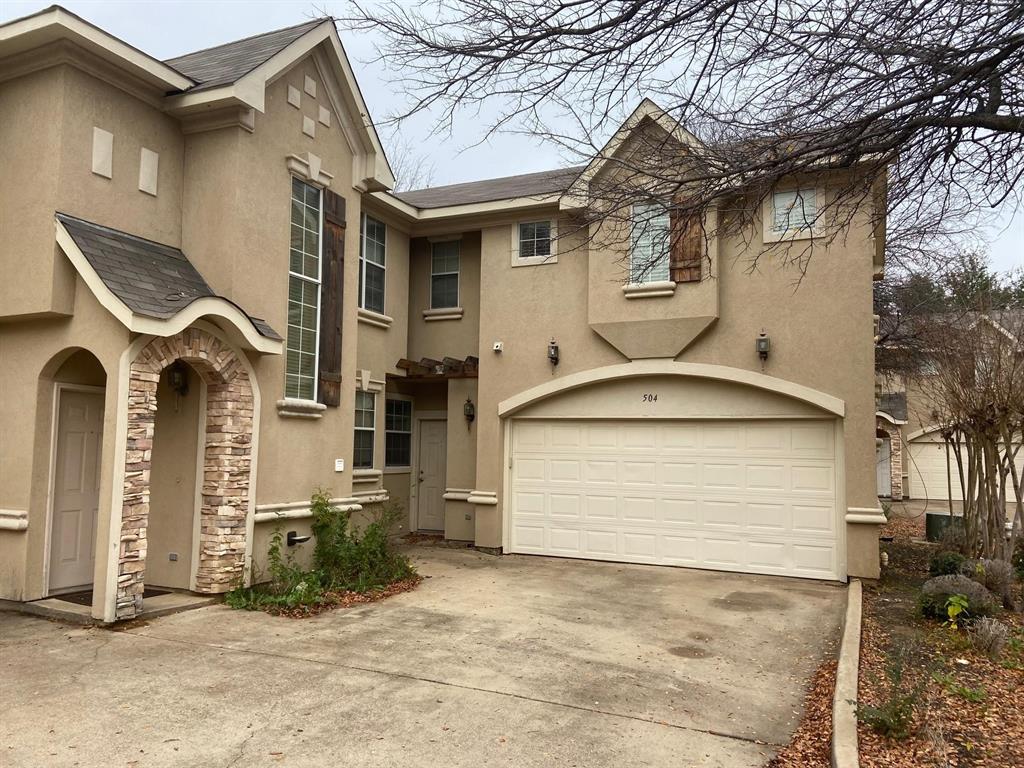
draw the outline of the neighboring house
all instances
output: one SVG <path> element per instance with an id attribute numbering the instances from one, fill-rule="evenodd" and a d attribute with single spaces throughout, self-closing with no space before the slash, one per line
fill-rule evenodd
<path id="1" fill-rule="evenodd" d="M 876 417 L 876 462 L 879 497 L 900 500 L 904 498 L 945 502 L 950 501 L 964 501 L 955 454 L 947 445 L 936 422 L 937 412 L 934 389 L 926 381 L 935 371 L 934 363 L 928 363 L 918 375 L 909 379 L 901 377 L 880 377 Z M 971 313 L 949 318 L 948 323 L 967 323 L 979 333 L 1002 334 L 1010 338 L 1022 324 L 1017 311 L 994 311 L 986 313 Z M 1018 453 L 1017 465 L 1024 476 L 1024 449 Z"/>
<path id="2" fill-rule="evenodd" d="M 310 492 L 327 487 L 339 505 L 361 514 L 390 499 L 404 507 L 403 525 L 492 550 L 840 580 L 878 575 L 873 414 L 872 280 L 881 270 L 881 248 L 863 211 L 841 238 L 821 238 L 799 290 L 770 253 L 753 274 L 743 256 L 766 240 L 811 240 L 812 231 L 793 220 L 794 197 L 809 205 L 831 194 L 828 176 L 779 188 L 765 206 L 763 229 L 715 238 L 683 260 L 666 246 L 669 216 L 643 211 L 646 233 L 616 246 L 574 230 L 591 188 L 638 131 L 683 134 L 655 105 L 645 101 L 591 166 L 392 194 L 392 174 L 332 22 L 319 20 L 160 62 L 62 9 L 53 8 L 0 27 L 0 221 L 4 280 L 0 285 L 0 598 L 23 601 L 92 587 L 93 616 L 110 621 L 139 615 L 147 585 L 218 594 L 241 582 L 249 560 L 263 557 L 275 526 L 308 534 Z M 630 254 L 646 254 L 656 268 L 628 277 Z M 771 338 L 766 360 L 754 348 L 761 333 Z"/>

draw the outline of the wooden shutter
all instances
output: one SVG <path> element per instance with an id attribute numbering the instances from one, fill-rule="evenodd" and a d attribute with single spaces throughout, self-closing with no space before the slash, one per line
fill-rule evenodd
<path id="1" fill-rule="evenodd" d="M 319 401 L 328 406 L 340 406 L 341 365 L 342 361 L 342 324 L 344 273 L 345 199 L 339 195 L 324 189 L 323 198 L 324 208 L 321 277 L 319 354 Z"/>
<path id="2" fill-rule="evenodd" d="M 701 216 L 699 212 L 685 212 L 673 207 L 670 213 L 670 280 L 677 283 L 701 281 L 704 244 L 704 238 L 701 223 Z"/>

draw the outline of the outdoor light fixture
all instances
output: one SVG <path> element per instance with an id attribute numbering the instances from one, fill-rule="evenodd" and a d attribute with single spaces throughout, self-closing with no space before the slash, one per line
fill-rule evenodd
<path id="1" fill-rule="evenodd" d="M 464 416 L 467 422 L 467 425 L 471 424 L 475 419 L 475 406 L 471 399 L 467 397 L 464 406 Z"/>
<path id="2" fill-rule="evenodd" d="M 186 395 L 188 391 L 188 384 L 186 371 L 184 365 L 181 361 L 175 361 L 168 369 L 168 382 L 173 391 L 182 396 Z"/>
<path id="3" fill-rule="evenodd" d="M 310 535 L 301 536 L 295 531 L 288 531 L 286 538 L 286 544 L 290 547 L 309 541 L 311 537 Z"/>
<path id="4" fill-rule="evenodd" d="M 547 357 L 552 366 L 557 366 L 559 362 L 559 347 L 554 338 L 552 338 L 547 347 Z"/>
<path id="5" fill-rule="evenodd" d="M 767 359 L 770 351 L 771 343 L 770 338 L 763 329 L 756 339 L 756 343 L 755 344 L 757 353 L 763 365 Z"/>

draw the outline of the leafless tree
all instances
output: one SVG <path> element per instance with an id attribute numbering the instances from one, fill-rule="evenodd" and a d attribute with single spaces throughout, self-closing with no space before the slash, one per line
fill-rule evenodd
<path id="1" fill-rule="evenodd" d="M 427 187 L 432 183 L 435 171 L 435 166 L 424 155 L 417 153 L 409 140 L 399 137 L 396 132 L 393 136 L 387 150 L 388 160 L 396 180 L 394 191 L 399 192 Z"/>
<path id="2" fill-rule="evenodd" d="M 889 260 L 906 263 L 950 239 L 977 231 L 976 216 L 1009 200 L 1024 171 L 1024 4 L 1016 0 L 605 0 L 444 0 L 409 8 L 399 0 L 354 1 L 345 25 L 383 33 L 382 57 L 404 74 L 410 102 L 398 119 L 428 110 L 444 128 L 464 112 L 496 115 L 482 129 L 523 131 L 556 143 L 583 162 L 600 155 L 610 129 L 646 95 L 692 133 L 693 142 L 653 128 L 632 152 L 612 158 L 615 181 L 591 193 L 593 217 L 626 216 L 636 200 L 671 199 L 673 211 L 706 222 L 709 208 L 719 211 L 713 226 L 737 232 L 750 231 L 764 201 L 781 179 L 811 178 L 830 170 L 830 193 L 814 207 L 815 224 L 857 225 L 858 212 L 869 210 L 876 233 L 887 219 Z M 806 240 L 784 257 L 804 267 L 818 241 Z"/>

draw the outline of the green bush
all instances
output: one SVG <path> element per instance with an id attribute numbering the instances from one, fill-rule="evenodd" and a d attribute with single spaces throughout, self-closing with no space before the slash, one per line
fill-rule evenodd
<path id="1" fill-rule="evenodd" d="M 253 585 L 248 587 L 239 587 L 225 595 L 225 601 L 230 607 L 249 610 L 257 610 L 269 607 L 295 608 L 316 605 L 324 601 L 324 592 L 317 574 L 306 572 L 295 564 L 292 555 L 282 556 L 283 535 L 279 527 L 272 534 L 268 551 L 268 581 L 262 583 L 255 573 L 252 579 Z"/>
<path id="2" fill-rule="evenodd" d="M 920 600 L 921 613 L 927 617 L 944 621 L 949 620 L 948 608 L 951 598 L 961 597 L 967 601 L 967 607 L 959 615 L 959 619 L 972 619 L 991 614 L 997 607 L 995 598 L 984 586 L 960 574 L 938 576 L 929 580 L 923 585 Z"/>
<path id="3" fill-rule="evenodd" d="M 1015 570 L 1018 579 L 1024 582 L 1024 537 L 1019 537 L 1016 543 L 1014 551 L 1011 558 L 1011 562 Z"/>
<path id="4" fill-rule="evenodd" d="M 929 563 L 929 572 L 931 576 L 936 576 L 956 574 L 960 573 L 961 567 L 965 560 L 964 556 L 958 552 L 946 550 L 941 550 L 934 553 L 931 557 Z"/>

